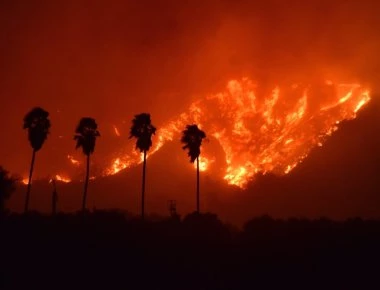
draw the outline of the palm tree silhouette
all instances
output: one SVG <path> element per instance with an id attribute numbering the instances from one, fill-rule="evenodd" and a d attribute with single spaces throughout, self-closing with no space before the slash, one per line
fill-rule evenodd
<path id="1" fill-rule="evenodd" d="M 34 166 L 36 152 L 40 150 L 48 136 L 51 125 L 49 118 L 49 113 L 40 107 L 36 107 L 26 114 L 23 121 L 23 129 L 28 129 L 28 138 L 30 143 L 33 150 L 28 183 L 26 195 L 25 205 L 24 212 L 27 213 L 29 206 L 29 201 L 30 197 L 31 183 Z"/>
<path id="2" fill-rule="evenodd" d="M 96 140 L 96 138 L 101 135 L 97 129 L 98 126 L 94 118 L 87 117 L 82 118 L 77 126 L 75 133 L 74 138 L 77 142 L 76 145 L 76 149 L 81 147 L 84 153 L 87 157 L 86 176 L 85 178 L 84 189 L 82 207 L 82 212 L 86 211 L 86 206 L 88 183 L 89 179 L 90 161 L 90 155 L 94 152 Z"/>
<path id="3" fill-rule="evenodd" d="M 151 137 L 155 134 L 156 128 L 152 125 L 151 121 L 150 114 L 146 113 L 142 113 L 137 115 L 136 114 L 132 122 L 132 126 L 130 130 L 130 138 L 134 137 L 137 139 L 136 144 L 136 149 L 139 149 L 143 154 L 142 192 L 141 216 L 143 220 L 145 216 L 145 186 L 146 164 L 146 154 L 152 145 Z"/>
<path id="4" fill-rule="evenodd" d="M 205 132 L 204 132 L 198 128 L 198 126 L 194 124 L 195 125 L 187 125 L 185 130 L 182 133 L 181 142 L 185 145 L 181 148 L 185 149 L 183 150 L 188 149 L 188 155 L 190 158 L 190 162 L 193 163 L 196 159 L 197 163 L 197 213 L 199 214 L 200 210 L 199 201 L 200 200 L 199 195 L 200 195 L 199 190 L 199 163 L 200 147 L 202 143 L 202 140 L 207 137 L 206 136 Z"/>

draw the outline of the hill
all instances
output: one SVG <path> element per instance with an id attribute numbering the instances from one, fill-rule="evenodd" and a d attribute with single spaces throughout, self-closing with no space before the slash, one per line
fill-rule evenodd
<path id="1" fill-rule="evenodd" d="M 312 217 L 326 216 L 337 219 L 355 216 L 370 217 L 379 217 L 380 213 L 378 208 L 380 187 L 377 177 L 380 171 L 380 140 L 379 101 L 375 99 L 370 105 L 362 110 L 357 119 L 342 123 L 339 130 L 329 138 L 323 147 L 314 148 L 308 157 L 288 175 L 281 177 L 271 175 L 259 176 L 244 190 L 229 186 L 217 177 L 219 164 L 214 164 L 213 169 L 201 174 L 201 209 L 218 213 L 221 218 L 239 224 L 253 216 L 267 214 L 277 217 L 299 216 Z M 159 152 L 148 159 L 146 204 L 147 212 L 167 215 L 167 200 L 176 200 L 180 214 L 191 212 L 195 206 L 195 171 L 177 142 L 167 143 Z M 138 213 L 140 204 L 141 164 L 112 176 L 95 179 L 89 185 L 89 208 L 119 208 Z M 64 211 L 74 211 L 80 208 L 82 193 L 82 185 L 79 181 L 68 184 L 58 184 L 59 208 Z M 36 181 L 33 186 L 31 200 L 31 208 L 46 212 L 50 211 L 50 199 L 51 187 L 47 181 Z M 12 209 L 18 211 L 22 210 L 25 189 L 21 186 L 8 204 Z M 222 154 L 216 146 L 217 155 Z"/>

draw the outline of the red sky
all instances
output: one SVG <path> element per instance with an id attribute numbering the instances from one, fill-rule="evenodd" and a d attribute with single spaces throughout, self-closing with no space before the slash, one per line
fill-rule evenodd
<path id="1" fill-rule="evenodd" d="M 288 80 L 300 80 L 313 81 L 318 78 L 333 78 L 358 81 L 376 89 L 375 81 L 379 75 L 379 59 L 380 43 L 378 39 L 380 2 L 376 1 L 264 1 L 222 0 L 168 1 L 9 1 L 0 2 L 0 83 L 2 138 L 0 145 L 0 164 L 10 171 L 24 175 L 28 170 L 31 151 L 22 127 L 22 118 L 28 110 L 37 105 L 44 107 L 51 113 L 52 131 L 43 149 L 38 154 L 35 176 L 45 176 L 58 169 L 68 167 L 66 155 L 75 153 L 72 137 L 76 124 L 83 115 L 97 118 L 102 136 L 97 145 L 96 158 L 100 159 L 121 144 L 113 135 L 112 125 L 116 123 L 124 134 L 134 113 L 149 111 L 157 127 L 184 110 L 195 96 L 216 91 L 229 79 L 245 76 L 265 82 L 282 82 Z"/>

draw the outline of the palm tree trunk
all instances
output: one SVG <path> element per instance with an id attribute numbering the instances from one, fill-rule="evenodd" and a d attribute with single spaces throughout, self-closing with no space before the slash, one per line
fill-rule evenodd
<path id="1" fill-rule="evenodd" d="M 200 197 L 199 180 L 199 157 L 197 157 L 197 212 L 199 215 L 200 211 Z"/>
<path id="2" fill-rule="evenodd" d="M 87 192 L 89 179 L 90 161 L 90 154 L 88 154 L 87 157 L 86 174 L 85 182 L 84 186 L 84 190 L 82 206 L 82 211 L 83 213 L 86 209 Z"/>
<path id="3" fill-rule="evenodd" d="M 33 150 L 31 163 L 29 177 L 27 189 L 26 196 L 24 211 L 24 213 L 27 213 L 29 208 L 29 203 L 31 187 L 32 176 L 34 167 L 35 157 L 36 152 L 37 151 Z"/>
<path id="4" fill-rule="evenodd" d="M 142 184 L 142 192 L 141 209 L 141 216 L 143 220 L 145 217 L 145 183 L 146 165 L 146 150 L 144 150 L 144 156 L 143 167 Z"/>

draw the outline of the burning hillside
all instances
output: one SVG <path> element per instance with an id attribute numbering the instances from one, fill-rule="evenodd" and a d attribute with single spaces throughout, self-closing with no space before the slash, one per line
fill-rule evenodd
<path id="1" fill-rule="evenodd" d="M 186 124 L 197 123 L 213 141 L 219 143 L 224 152 L 225 164 L 223 179 L 229 184 L 238 186 L 242 188 L 260 172 L 265 173 L 270 172 L 281 175 L 289 173 L 293 169 L 305 158 L 314 146 L 322 146 L 325 139 L 338 129 L 338 124 L 344 120 L 354 119 L 358 111 L 370 101 L 369 91 L 363 88 L 358 84 L 336 84 L 330 81 L 316 85 L 294 84 L 287 87 L 274 87 L 269 90 L 261 88 L 251 80 L 245 78 L 241 80 L 230 80 L 224 92 L 209 95 L 191 104 L 189 110 L 159 129 L 153 140 L 153 146 L 149 153 L 148 157 L 158 151 L 168 141 L 180 139 L 180 134 Z M 112 175 L 142 162 L 141 154 L 130 147 L 113 159 L 103 172 L 103 175 Z M 206 145 L 202 150 L 200 162 L 202 171 L 211 170 L 215 159 L 214 152 Z M 115 134 L 120 134 L 115 127 Z"/>

